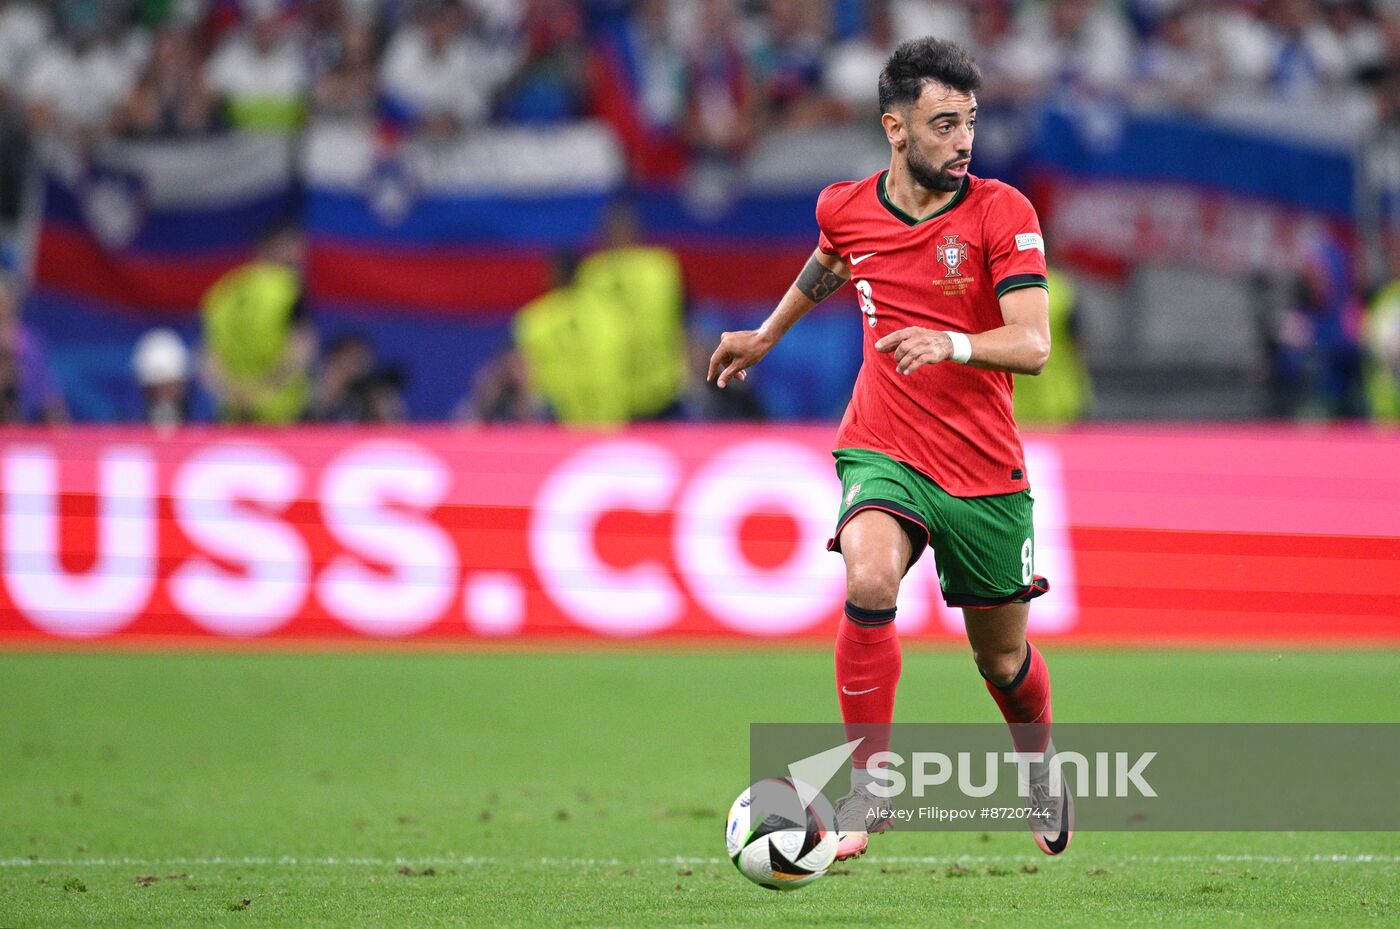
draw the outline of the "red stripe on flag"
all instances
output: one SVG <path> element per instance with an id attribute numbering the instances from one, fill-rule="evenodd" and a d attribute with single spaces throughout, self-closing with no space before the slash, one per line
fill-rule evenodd
<path id="1" fill-rule="evenodd" d="M 36 283 L 69 291 L 82 296 L 129 307 L 155 311 L 188 311 L 198 306 L 204 294 L 220 276 L 246 259 L 247 255 L 222 252 L 200 257 L 181 256 L 175 257 L 136 256 L 109 252 L 87 234 L 47 225 L 40 234 L 35 269 Z"/>
<path id="2" fill-rule="evenodd" d="M 723 248 L 697 247 L 681 247 L 677 249 L 683 266 L 689 292 L 695 297 L 720 301 L 776 301 L 786 292 L 811 254 L 811 246 L 771 245 L 747 245 Z"/>
<path id="3" fill-rule="evenodd" d="M 515 309 L 547 291 L 552 280 L 549 256 L 517 250 L 435 250 L 409 253 L 382 248 L 371 248 L 316 242 L 310 250 L 309 274 L 311 290 L 317 298 L 356 304 L 404 307 L 455 314 L 470 310 Z"/>
<path id="4" fill-rule="evenodd" d="M 309 268 L 311 292 L 318 299 L 362 305 L 412 308 L 429 312 L 452 313 L 515 310 L 551 289 L 551 258 L 546 254 L 515 249 L 445 249 L 406 251 L 319 241 L 311 247 Z M 758 245 L 718 249 L 684 244 L 675 248 L 683 267 L 688 293 L 694 299 L 728 302 L 776 301 L 787 290 L 811 252 L 804 247 Z"/>

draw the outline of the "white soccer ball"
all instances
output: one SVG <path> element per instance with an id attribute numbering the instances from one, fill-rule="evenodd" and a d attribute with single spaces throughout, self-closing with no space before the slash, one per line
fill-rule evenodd
<path id="1" fill-rule="evenodd" d="M 834 827 L 834 811 L 824 796 L 813 790 L 813 801 L 804 808 L 792 781 L 786 778 L 770 778 L 753 785 L 739 796 L 730 809 L 725 836 L 727 854 L 744 876 L 763 887 L 779 891 L 793 890 L 811 883 L 824 875 L 835 859 L 838 841 Z"/>

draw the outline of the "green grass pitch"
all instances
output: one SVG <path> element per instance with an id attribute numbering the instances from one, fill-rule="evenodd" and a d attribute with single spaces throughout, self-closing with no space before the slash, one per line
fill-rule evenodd
<path id="1" fill-rule="evenodd" d="M 1400 836 L 1393 834 L 1080 834 L 1062 859 L 1045 859 L 1024 833 L 895 833 L 874 838 L 870 854 L 797 893 L 778 895 L 748 884 L 722 856 L 723 812 L 746 783 L 747 722 L 835 719 L 829 651 L 757 647 L 717 652 L 651 650 L 550 653 L 0 654 L 0 927 L 224 927 L 905 926 L 1376 927 L 1400 925 Z M 1395 721 L 1400 718 L 1400 652 L 1269 652 L 1083 651 L 1049 646 L 1058 719 L 1082 721 Z M 997 714 L 965 652 L 909 650 L 900 695 L 901 721 L 990 721 Z"/>

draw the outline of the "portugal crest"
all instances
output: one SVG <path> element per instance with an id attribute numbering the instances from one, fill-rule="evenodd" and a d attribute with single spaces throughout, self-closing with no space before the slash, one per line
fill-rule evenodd
<path id="1" fill-rule="evenodd" d="M 954 278 L 962 276 L 959 269 L 966 259 L 968 247 L 966 243 L 958 242 L 959 235 L 945 235 L 943 244 L 939 247 L 940 257 L 940 262 L 946 269 L 945 277 Z"/>

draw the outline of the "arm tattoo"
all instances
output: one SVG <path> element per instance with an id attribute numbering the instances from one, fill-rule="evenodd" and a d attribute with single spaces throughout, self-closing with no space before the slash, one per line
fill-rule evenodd
<path id="1" fill-rule="evenodd" d="M 820 303 L 845 284 L 847 279 L 823 266 L 816 258 L 811 257 L 794 283 L 797 289 L 815 303 Z"/>

